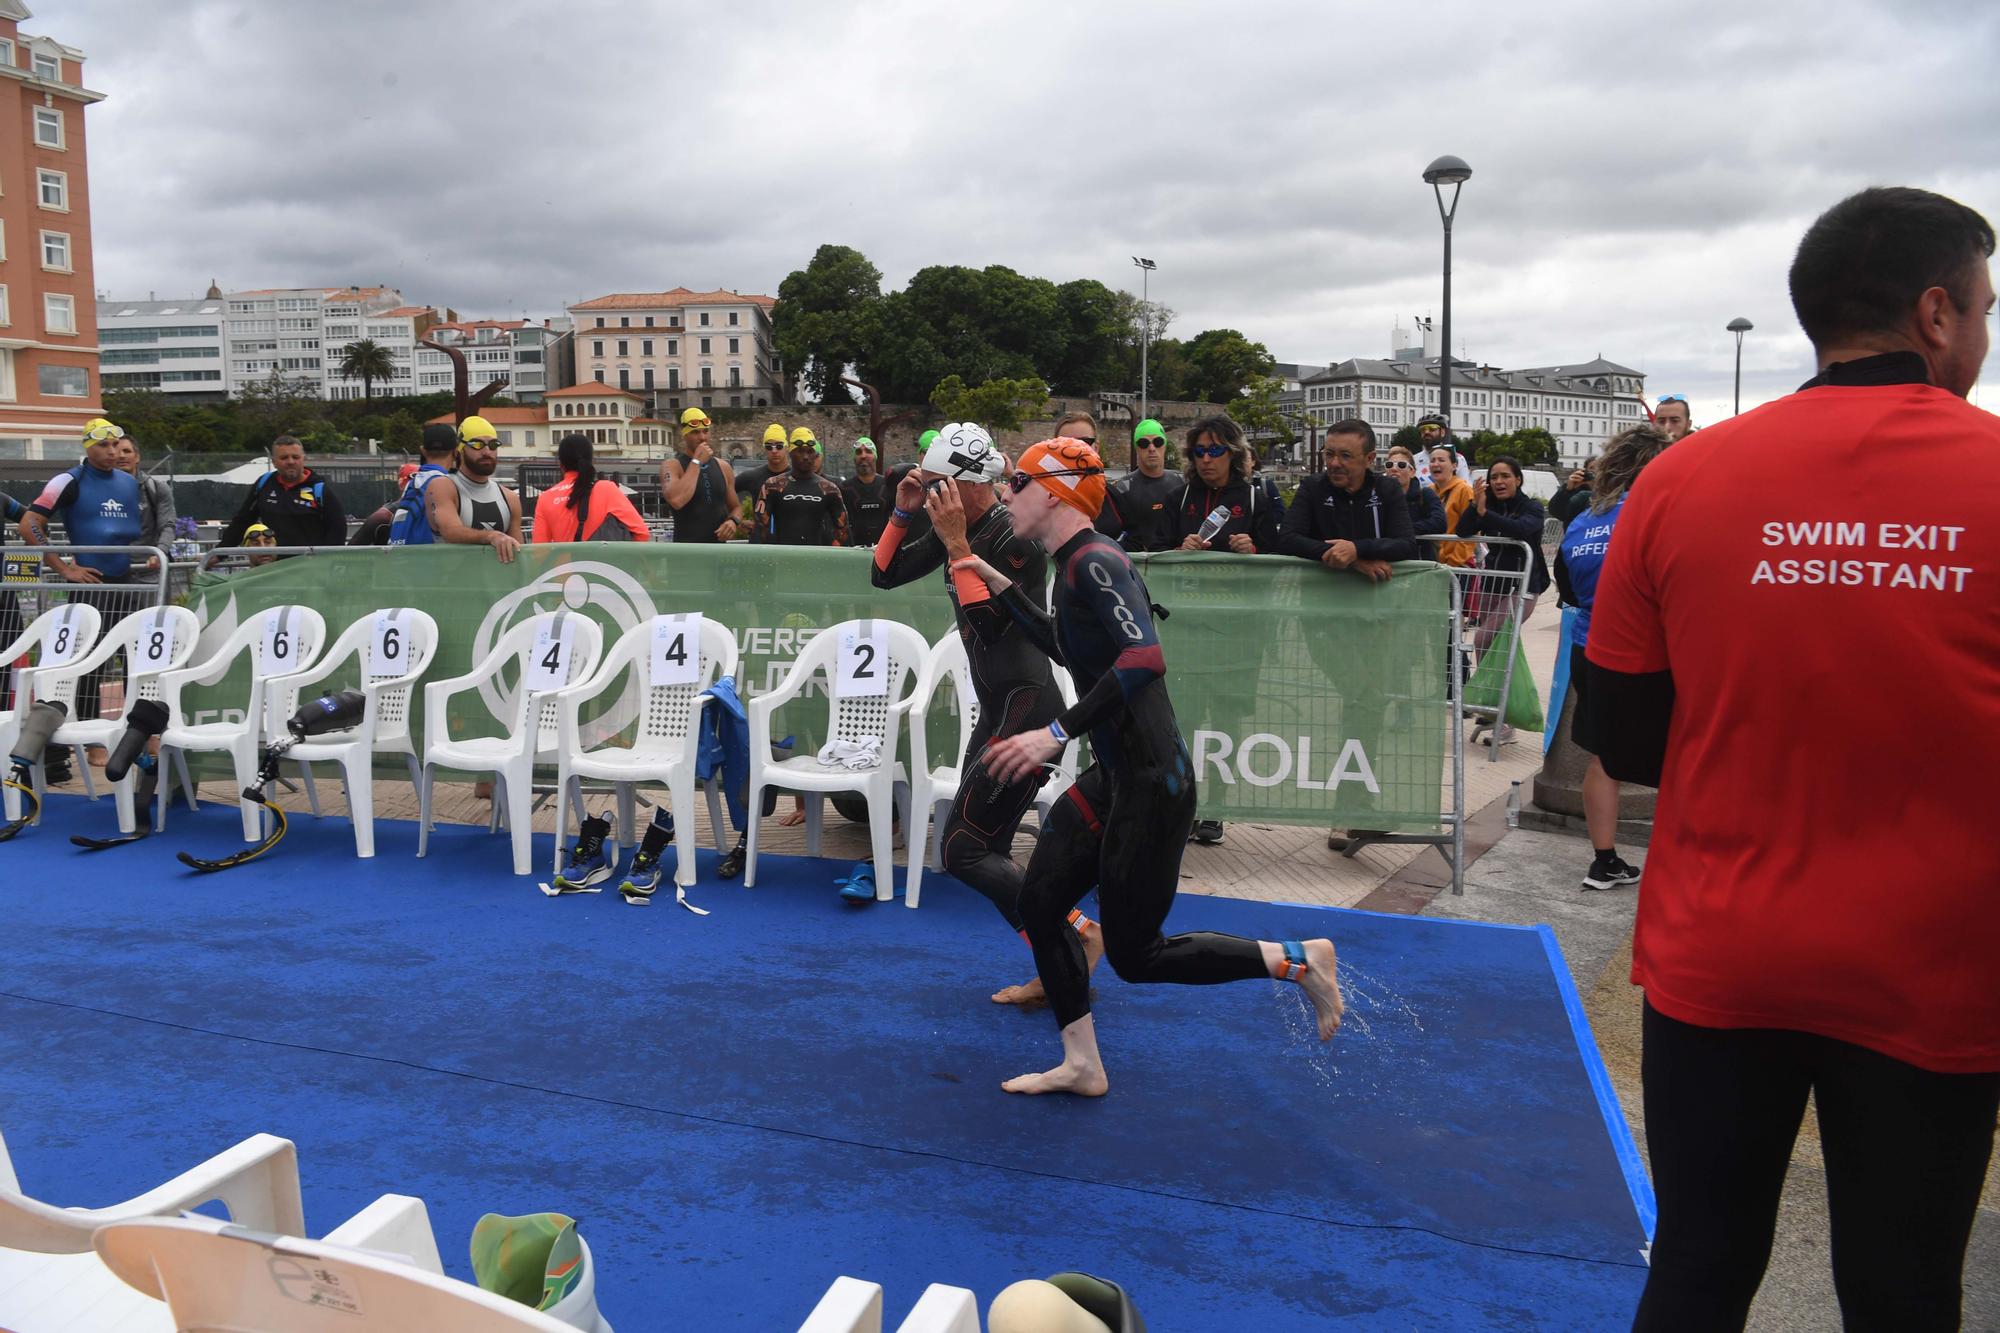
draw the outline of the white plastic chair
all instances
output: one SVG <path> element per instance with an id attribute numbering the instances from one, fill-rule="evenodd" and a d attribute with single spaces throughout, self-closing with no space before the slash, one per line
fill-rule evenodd
<path id="1" fill-rule="evenodd" d="M 676 882 L 684 887 L 695 884 L 693 819 L 700 723 L 710 702 L 698 696 L 718 679 L 736 675 L 739 654 L 731 631 L 713 619 L 702 618 L 694 677 L 683 684 L 650 684 L 655 626 L 664 616 L 645 621 L 624 633 L 589 680 L 559 692 L 557 811 L 555 869 L 559 871 L 573 801 L 580 819 L 583 814 L 582 779 L 613 782 L 618 793 L 618 842 L 628 847 L 638 841 L 634 826 L 634 785 L 640 782 L 662 782 L 668 790 L 669 811 L 675 822 Z M 641 703 L 631 746 L 601 745 L 585 748 L 580 719 L 583 703 L 602 695 L 629 673 L 626 690 L 635 692 Z M 719 787 L 710 783 L 708 793 L 711 824 L 719 845 L 723 827 Z"/>
<path id="2" fill-rule="evenodd" d="M 435 1266 L 403 1261 L 393 1254 L 395 1235 L 368 1235 L 365 1226 L 350 1224 L 323 1241 L 249 1231 L 199 1217 L 129 1221 L 102 1228 L 95 1245 L 105 1265 L 134 1290 L 167 1303 L 174 1329 L 195 1333 L 489 1333 L 575 1333 L 578 1326 L 473 1285 L 444 1276 Z M 594 1328 L 610 1333 L 609 1325 L 597 1319 Z"/>
<path id="3" fill-rule="evenodd" d="M 883 1293 L 881 1285 L 844 1276 L 837 1278 L 802 1325 L 798 1333 L 883 1333 Z M 969 1289 L 931 1284 L 898 1328 L 897 1333 L 981 1333 L 976 1295 Z"/>
<path id="4" fill-rule="evenodd" d="M 125 710 L 141 699 L 164 701 L 165 676 L 184 665 L 195 649 L 201 627 L 193 612 L 179 605 L 145 609 L 126 616 L 100 637 L 93 650 L 63 666 L 37 669 L 32 684 L 37 699 L 74 699 L 77 683 L 122 651 L 126 656 Z M 72 709 L 72 717 L 54 732 L 51 743 L 83 747 L 112 747 L 127 728 L 123 717 L 78 719 Z M 121 833 L 136 832 L 133 794 L 140 776 L 136 766 L 112 787 Z M 163 748 L 161 763 L 164 776 L 169 758 Z M 191 789 L 183 763 L 183 783 Z M 81 765 L 88 783 L 89 765 Z M 166 641 L 155 644 L 151 641 L 156 635 Z"/>
<path id="5" fill-rule="evenodd" d="M 903 687 L 921 667 L 929 646 L 914 628 L 889 620 L 841 622 L 817 633 L 774 690 L 750 700 L 746 708 L 750 732 L 748 811 L 749 821 L 744 884 L 754 887 L 764 788 L 771 787 L 807 794 L 807 851 L 818 856 L 825 793 L 856 792 L 867 800 L 877 900 L 886 902 L 894 896 L 893 811 L 898 799 L 908 798 L 907 772 L 898 757 L 902 723 L 912 704 Z M 879 746 L 879 762 L 869 770 L 823 765 L 811 754 L 776 761 L 770 757 L 773 714 L 788 701 L 802 697 L 816 674 L 824 671 L 828 685 L 828 741 L 864 742 L 873 739 Z M 869 666 L 883 673 L 886 689 L 882 695 L 840 697 L 836 689 L 839 647 L 843 635 L 872 624 L 882 636 L 886 660 Z"/>
<path id="6" fill-rule="evenodd" d="M 942 872 L 942 814 L 956 799 L 963 776 L 959 768 L 981 715 L 962 638 L 954 629 L 929 648 L 920 671 L 910 707 L 911 776 L 906 906 L 918 907 L 921 879 L 925 869 Z M 934 696 L 948 679 L 957 698 L 959 733 L 951 762 L 932 768 L 929 759 L 927 724 Z M 1079 745 L 1074 741 L 1065 747 L 1054 773 L 1045 781 L 1034 802 L 1040 820 L 1045 823 L 1048 810 L 1076 776 Z M 1067 706 L 1075 701 L 1066 671 L 1055 671 L 1058 692 Z"/>
<path id="7" fill-rule="evenodd" d="M 377 754 L 403 757 L 414 789 L 420 782 L 420 766 L 411 729 L 411 701 L 417 684 L 437 650 L 439 635 L 435 619 L 420 609 L 401 607 L 372 612 L 346 629 L 313 669 L 269 682 L 271 730 L 269 739 L 279 739 L 301 700 L 353 660 L 359 687 L 367 697 L 367 708 L 360 726 L 295 744 L 285 757 L 310 773 L 309 765 L 316 762 L 340 763 L 359 859 L 374 856 L 373 759 Z M 378 644 L 377 624 L 385 625 Z"/>
<path id="8" fill-rule="evenodd" d="M 231 757 L 244 840 L 255 843 L 262 835 L 263 809 L 239 794 L 255 783 L 259 765 L 259 751 L 266 737 L 283 733 L 283 719 L 271 718 L 272 684 L 311 669 L 326 645 L 324 617 L 308 606 L 291 605 L 268 608 L 239 626 L 210 657 L 198 665 L 164 673 L 160 681 L 161 698 L 169 710 L 169 725 L 160 737 L 162 766 L 170 755 L 183 757 L 190 752 L 225 752 Z M 191 724 L 181 702 L 185 686 L 217 684 L 246 652 L 250 660 L 250 684 L 242 719 Z M 167 802 L 163 791 L 156 807 L 156 826 L 163 828 Z"/>
<path id="9" fill-rule="evenodd" d="M 142 1218 L 168 1216 L 211 1202 L 222 1201 L 237 1225 L 265 1230 L 302 1231 L 304 1227 L 295 1149 L 291 1141 L 259 1133 L 146 1193 L 100 1209 L 65 1209 L 23 1196 L 4 1144 L 0 1139 L 0 1329 L 168 1329 L 165 1307 L 125 1287 L 92 1253 L 92 1236 L 101 1226 Z"/>
<path id="10" fill-rule="evenodd" d="M 72 600 L 42 613 L 0 651 L 0 662 L 14 662 L 34 650 L 36 664 L 57 665 L 87 653 L 97 642 L 101 627 L 101 614 L 96 606 Z M 5 707 L 7 700 L 0 697 L 0 764 L 5 764 L 19 732 L 20 722 L 37 697 L 32 690 L 35 664 L 12 671 L 13 707 Z M 77 677 L 68 676 L 55 699 L 73 713 Z M 4 817 L 9 820 L 19 817 L 20 793 L 11 788 L 4 788 Z"/>
<path id="11" fill-rule="evenodd" d="M 493 797 L 496 820 L 504 807 L 512 845 L 514 874 L 531 874 L 533 771 L 536 763 L 556 763 L 559 739 L 557 691 L 591 678 L 602 652 L 602 632 L 591 618 L 567 610 L 536 614 L 508 631 L 482 661 L 465 675 L 425 685 L 425 743 L 419 793 L 420 812 L 419 857 L 427 855 L 435 773 L 438 768 L 494 773 L 500 786 Z M 498 737 L 451 740 L 447 712 L 450 698 L 490 682 L 510 692 L 499 720 L 506 731 Z M 574 624 L 571 650 L 558 679 L 547 690 L 528 689 L 537 636 L 545 626 L 557 636 L 565 617 Z M 511 688 L 503 684 L 500 673 L 511 664 L 517 672 Z"/>

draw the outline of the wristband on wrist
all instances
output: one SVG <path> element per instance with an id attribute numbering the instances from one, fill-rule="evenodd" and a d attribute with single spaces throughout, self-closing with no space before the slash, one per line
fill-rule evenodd
<path id="1" fill-rule="evenodd" d="M 892 521 L 896 522 L 901 525 L 907 526 L 914 516 L 914 511 L 906 510 L 899 507 L 892 507 Z"/>
<path id="2" fill-rule="evenodd" d="M 1062 728 L 1059 721 L 1052 721 L 1047 729 L 1054 739 L 1060 744 L 1067 744 L 1070 738 Z"/>

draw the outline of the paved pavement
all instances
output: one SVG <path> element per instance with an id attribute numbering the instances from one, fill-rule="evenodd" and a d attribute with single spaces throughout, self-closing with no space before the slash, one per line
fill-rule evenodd
<path id="1" fill-rule="evenodd" d="M 1183 863 L 1182 890 L 1274 901 L 1295 901 L 1521 924 L 1547 922 L 1556 932 L 1635 1139 L 1645 1148 L 1639 1081 L 1639 992 L 1629 984 L 1630 946 L 1636 892 L 1585 893 L 1578 885 L 1590 851 L 1579 837 L 1504 828 L 1503 805 L 1510 782 L 1530 780 L 1541 764 L 1539 738 L 1525 735 L 1489 762 L 1485 750 L 1467 750 L 1468 850 L 1472 857 L 1464 897 L 1450 895 L 1446 867 L 1434 849 L 1380 846 L 1347 858 L 1326 850 L 1324 829 L 1232 824 L 1219 847 L 1189 846 Z M 1793 1159 L 1771 1264 L 1749 1326 L 1760 1331 L 1837 1329 L 1840 1324 L 1828 1266 L 1824 1178 L 1818 1141 L 1809 1115 Z M 2000 1328 L 2000 1171 L 1990 1175 L 1967 1263 L 1966 1329 Z M 1551 608 L 1528 623 L 1522 639 L 1535 677 L 1546 685 L 1558 645 L 1558 619 Z M 438 789 L 436 807 L 444 821 L 485 824 L 490 806 L 467 784 L 445 784 Z M 821 855 L 848 862 L 869 856 L 865 828 L 828 813 Z M 376 811 L 383 819 L 415 819 L 417 802 L 408 783 L 377 782 Z M 803 853 L 803 829 L 781 827 L 767 820 L 759 843 L 773 853 Z M 335 781 L 320 788 L 329 815 L 345 813 Z M 553 810 L 545 806 L 535 816 L 538 831 L 553 829 Z M 229 783 L 205 783 L 205 796 L 222 799 Z M 705 811 L 697 819 L 701 842 L 713 846 Z M 1032 848 L 1032 833 L 1024 833 L 1015 850 L 1024 858 Z M 282 798 L 289 808 L 305 809 L 303 793 Z"/>

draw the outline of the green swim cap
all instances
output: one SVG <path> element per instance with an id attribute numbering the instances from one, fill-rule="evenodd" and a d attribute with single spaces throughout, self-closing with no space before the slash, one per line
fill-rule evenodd
<path id="1" fill-rule="evenodd" d="M 1134 440 L 1155 437 L 1165 438 L 1167 433 L 1161 423 L 1157 419 L 1148 418 L 1141 421 L 1134 430 L 1133 436 Z"/>
<path id="2" fill-rule="evenodd" d="M 920 452 L 928 448 L 931 443 L 939 436 L 939 430 L 931 429 L 923 432 L 918 438 L 917 447 Z"/>

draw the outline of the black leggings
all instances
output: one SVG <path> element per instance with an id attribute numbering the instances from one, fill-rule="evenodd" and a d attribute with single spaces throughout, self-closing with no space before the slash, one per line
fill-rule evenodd
<path id="1" fill-rule="evenodd" d="M 1815 1099 L 1827 1180 L 1833 1274 L 1846 1330 L 1921 1330 L 1958 1328 L 1964 1257 L 1994 1138 L 2000 1075 L 1934 1073 L 1853 1044 L 1795 1031 L 1703 1028 L 1669 1018 L 1645 1006 L 1642 1065 L 1646 1130 L 1659 1207 L 1649 1275 L 1634 1330 L 1742 1329 L 1769 1258 L 1781 1191 L 1809 1090 Z"/>
<path id="2" fill-rule="evenodd" d="M 1124 981 L 1201 985 L 1270 976 L 1258 942 L 1206 931 L 1164 937 L 1160 931 L 1177 893 L 1181 857 L 1194 820 L 1195 804 L 1191 769 L 1183 749 L 1172 772 L 1129 772 L 1114 777 L 1099 763 L 1086 770 L 1053 809 L 1029 862 L 1020 899 L 1020 910 L 1052 1010 L 1061 1027 L 1089 1014 L 1088 978 L 1081 941 L 1067 916 L 1095 884 L 1107 961 Z"/>
<path id="3" fill-rule="evenodd" d="M 1016 933 L 1025 930 L 1018 905 L 1025 872 L 1012 857 L 1012 844 L 1018 825 L 1040 790 L 1044 774 L 1039 771 L 1008 785 L 996 781 L 980 761 L 989 740 L 1047 726 L 1060 712 L 1060 698 L 1053 689 L 1023 686 L 1010 691 L 1002 703 L 998 718 L 985 709 L 961 759 L 959 790 L 939 836 L 944 869 L 989 899 Z"/>

